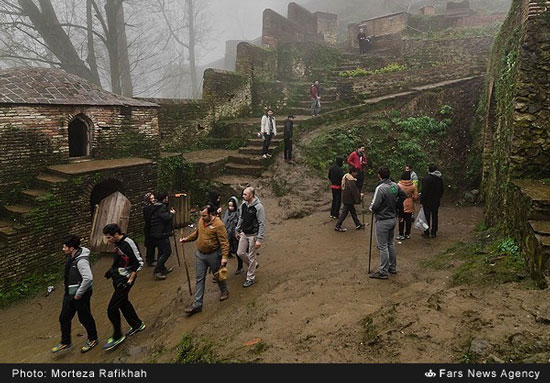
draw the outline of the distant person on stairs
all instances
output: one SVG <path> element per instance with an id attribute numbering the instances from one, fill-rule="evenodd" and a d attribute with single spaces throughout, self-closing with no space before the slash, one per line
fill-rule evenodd
<path id="1" fill-rule="evenodd" d="M 292 149 L 293 127 L 293 122 L 295 117 L 293 115 L 289 115 L 287 119 L 284 123 L 284 158 L 285 162 L 292 162 Z"/>
<path id="2" fill-rule="evenodd" d="M 319 114 L 320 108 L 321 106 L 320 101 L 321 95 L 320 97 L 319 81 L 317 80 L 311 85 L 310 89 L 311 103 L 311 107 L 312 117 L 317 117 Z"/>
<path id="3" fill-rule="evenodd" d="M 363 28 L 361 28 L 358 35 L 357 34 L 357 38 L 359 46 L 360 54 L 362 54 L 366 53 L 367 48 L 366 47 L 367 41 L 367 37 L 365 33 L 364 32 Z"/>
<path id="4" fill-rule="evenodd" d="M 330 167 L 328 174 L 328 178 L 331 182 L 330 188 L 332 192 L 332 202 L 331 207 L 330 218 L 334 219 L 338 219 L 340 215 L 340 209 L 342 197 L 342 190 L 341 185 L 344 174 L 343 165 L 344 158 L 339 156 L 335 158 L 335 163 Z"/>
<path id="5" fill-rule="evenodd" d="M 269 153 L 269 147 L 272 137 L 276 136 L 277 132 L 276 125 L 276 120 L 273 114 L 274 114 L 272 109 L 268 109 L 267 115 L 263 115 L 261 122 L 261 129 L 260 133 L 262 134 L 263 140 L 263 144 L 262 157 L 265 159 L 272 156 Z"/>

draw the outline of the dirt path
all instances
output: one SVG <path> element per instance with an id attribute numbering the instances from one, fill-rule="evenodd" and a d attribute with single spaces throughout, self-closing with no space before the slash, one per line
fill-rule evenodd
<path id="1" fill-rule="evenodd" d="M 58 319 L 62 295 L 60 286 L 48 297 L 38 297 L 0 311 L 0 362 L 171 362 L 175 355 L 175 348 L 185 333 L 192 333 L 195 338 L 213 342 L 215 352 L 225 360 L 252 362 L 456 362 L 470 360 L 472 344 L 486 354 L 510 355 L 513 350 L 523 350 L 537 361 L 549 361 L 550 340 L 547 329 L 550 318 L 549 291 L 529 291 L 516 284 L 501 285 L 497 288 L 460 287 L 448 288 L 448 282 L 453 270 L 424 269 L 422 261 L 436 256 L 459 241 L 471 239 L 474 227 L 482 220 L 482 209 L 478 207 L 460 207 L 448 202 L 440 209 L 440 231 L 437 239 L 424 239 L 414 228 L 412 238 L 396 244 L 398 253 L 398 274 L 387 280 L 372 280 L 367 277 L 369 230 L 355 231 L 350 218 L 344 224 L 349 232 L 339 233 L 333 230 L 334 221 L 329 218 L 328 192 L 322 189 L 323 181 L 299 179 L 296 193 L 280 198 L 273 195 L 270 188 L 273 178 L 264 178 L 257 191 L 265 203 L 268 217 L 268 238 L 260 250 L 257 283 L 247 290 L 242 287 L 244 275 L 235 276 L 236 259 L 230 260 L 229 299 L 219 303 L 219 289 L 208 277 L 203 312 L 190 318 L 184 316 L 183 309 L 192 302 L 188 292 L 184 268 L 179 268 L 173 256 L 168 262 L 176 270 L 164 281 L 153 281 L 152 268 L 144 268 L 130 296 L 138 313 L 147 325 L 146 330 L 136 335 L 112 352 L 103 352 L 99 347 L 86 354 L 80 354 L 78 350 L 85 340 L 85 330 L 73 319 L 73 350 L 55 358 L 47 351 L 60 340 Z M 111 260 L 106 257 L 96 262 L 93 267 L 95 278 L 92 306 L 102 345 L 111 334 L 111 326 L 106 315 L 106 307 L 112 291 L 111 283 L 102 277 Z M 296 166 L 281 172 L 280 163 L 274 168 L 291 180 L 304 171 Z M 185 250 L 194 280 L 194 244 L 187 244 Z M 373 247 L 372 268 L 376 270 L 379 260 L 378 252 Z M 245 341 L 260 337 L 260 343 L 252 347 L 244 346 Z M 287 219 L 289 215 L 304 218 Z"/>

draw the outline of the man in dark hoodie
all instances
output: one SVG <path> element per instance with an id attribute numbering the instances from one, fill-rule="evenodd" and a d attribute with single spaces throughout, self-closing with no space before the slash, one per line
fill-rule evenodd
<path id="1" fill-rule="evenodd" d="M 173 219 L 176 211 L 172 208 L 168 209 L 168 194 L 161 192 L 156 194 L 157 200 L 153 206 L 154 210 L 151 216 L 151 236 L 154 240 L 155 244 L 158 249 L 158 260 L 153 272 L 156 279 L 158 280 L 162 280 L 166 279 L 167 274 L 174 270 L 171 268 L 167 268 L 165 264 L 172 252 L 170 238 L 173 234 Z"/>
<path id="2" fill-rule="evenodd" d="M 350 212 L 357 230 L 361 229 L 365 226 L 359 220 L 354 205 L 361 203 L 361 199 L 363 198 L 363 194 L 359 190 L 356 184 L 358 171 L 358 168 L 351 167 L 348 174 L 347 172 L 341 180 L 342 200 L 344 206 L 341 214 L 336 224 L 335 229 L 336 231 L 343 232 L 348 231 L 340 226 Z"/>
<path id="3" fill-rule="evenodd" d="M 340 210 L 342 195 L 342 191 L 341 184 L 344 173 L 342 166 L 344 161 L 343 157 L 337 156 L 334 163 L 329 170 L 328 174 L 328 178 L 331 182 L 330 188 L 332 192 L 332 202 L 330 216 L 333 219 L 338 219 Z"/>
<path id="4" fill-rule="evenodd" d="M 438 226 L 438 213 L 440 202 L 444 192 L 444 186 L 441 172 L 437 170 L 436 166 L 432 164 L 428 167 L 429 174 L 421 180 L 421 196 L 420 200 L 426 218 L 426 222 L 429 226 L 428 229 L 424 231 L 423 236 L 427 238 L 434 238 L 437 236 Z"/>
<path id="5" fill-rule="evenodd" d="M 107 313 L 114 330 L 113 335 L 102 348 L 105 350 L 110 350 L 117 346 L 125 340 L 126 336 L 130 336 L 145 329 L 145 324 L 138 316 L 133 306 L 129 300 L 129 293 L 134 284 L 137 274 L 141 269 L 143 265 L 143 261 L 136 243 L 121 231 L 120 227 L 116 224 L 108 224 L 103 229 L 103 233 L 108 242 L 114 244 L 115 248 L 113 263 L 105 275 L 106 278 L 112 278 L 114 291 L 108 306 Z M 122 334 L 120 313 L 121 311 L 131 328 L 125 335 Z"/>
<path id="6" fill-rule="evenodd" d="M 289 115 L 287 119 L 284 123 L 284 159 L 287 163 L 292 161 L 292 149 L 293 127 L 293 122 L 295 117 L 293 115 Z"/>
<path id="7" fill-rule="evenodd" d="M 62 248 L 63 252 L 67 257 L 64 274 L 64 280 L 65 292 L 63 296 L 63 300 L 62 309 L 59 318 L 62 335 L 60 343 L 50 350 L 55 353 L 72 348 L 71 337 L 71 323 L 75 313 L 78 313 L 79 320 L 86 329 L 88 337 L 85 345 L 81 348 L 81 352 L 84 353 L 90 350 L 98 344 L 98 339 L 95 321 L 92 315 L 90 305 L 92 290 L 93 275 L 91 270 L 89 258 L 90 254 L 89 249 L 80 246 L 80 238 L 75 235 L 69 235 L 64 239 Z"/>
<path id="8" fill-rule="evenodd" d="M 144 242 L 146 249 L 146 262 L 147 266 L 153 267 L 156 263 L 155 258 L 155 252 L 156 248 L 155 244 L 155 240 L 151 238 L 151 219 L 152 215 L 155 210 L 155 206 L 154 205 L 156 201 L 154 194 L 149 192 L 145 194 L 144 201 L 143 213 L 144 223 Z"/>
<path id="9" fill-rule="evenodd" d="M 379 182 L 375 190 L 370 209 L 375 215 L 376 221 L 376 233 L 377 247 L 380 252 L 381 261 L 379 271 L 370 274 L 368 277 L 378 279 L 388 279 L 388 273 L 396 274 L 396 253 L 393 240 L 397 214 L 398 200 L 404 201 L 408 195 L 394 182 L 390 180 L 390 171 L 387 166 L 383 166 L 378 169 Z"/>

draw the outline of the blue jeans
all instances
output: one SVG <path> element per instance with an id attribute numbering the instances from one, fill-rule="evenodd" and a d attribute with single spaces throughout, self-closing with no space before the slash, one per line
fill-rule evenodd
<path id="1" fill-rule="evenodd" d="M 319 113 L 320 108 L 319 101 L 316 99 L 312 99 L 311 107 L 312 113 L 312 115 L 317 116 Z"/>
<path id="2" fill-rule="evenodd" d="M 376 232 L 377 248 L 380 252 L 380 268 L 379 270 L 380 274 L 387 275 L 391 269 L 391 271 L 396 271 L 396 252 L 394 244 L 395 217 L 390 219 L 382 220 L 376 222 Z"/>

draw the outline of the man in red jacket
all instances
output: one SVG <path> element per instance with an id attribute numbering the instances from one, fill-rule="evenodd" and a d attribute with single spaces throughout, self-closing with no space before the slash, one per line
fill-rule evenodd
<path id="1" fill-rule="evenodd" d="M 310 93 L 312 104 L 311 102 L 312 117 L 317 117 L 319 113 L 320 107 L 320 98 L 319 85 L 319 81 L 317 80 L 311 85 L 310 89 Z"/>
<path id="2" fill-rule="evenodd" d="M 365 153 L 365 145 L 361 144 L 348 156 L 347 163 L 358 170 L 356 185 L 361 193 L 364 182 L 364 170 L 367 165 L 367 159 Z"/>

